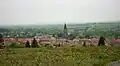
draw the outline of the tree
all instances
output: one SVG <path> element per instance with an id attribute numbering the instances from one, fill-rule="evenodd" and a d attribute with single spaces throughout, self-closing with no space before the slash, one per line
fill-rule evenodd
<path id="1" fill-rule="evenodd" d="M 60 32 L 57 34 L 58 39 L 59 38 L 63 37 L 64 34 Z"/>
<path id="2" fill-rule="evenodd" d="M 105 39 L 102 35 L 99 40 L 98 46 L 104 46 L 105 44 Z"/>
<path id="3" fill-rule="evenodd" d="M 69 34 L 71 35 L 68 35 L 68 39 L 71 40 L 75 39 L 76 37 L 77 36 L 73 34 Z"/>
<path id="4" fill-rule="evenodd" d="M 86 35 L 85 38 L 89 39 L 91 37 L 88 35 Z"/>
<path id="5" fill-rule="evenodd" d="M 52 34 L 52 37 L 55 37 L 55 34 Z"/>
<path id="6" fill-rule="evenodd" d="M 3 42 L 4 42 L 3 37 L 0 33 L 0 43 Z"/>
<path id="7" fill-rule="evenodd" d="M 34 47 L 38 47 L 37 40 L 34 38 L 32 42 L 32 45 L 31 45 L 34 49 Z"/>
<path id="8" fill-rule="evenodd" d="M 3 41 L 4 43 L 3 37 L 0 33 L 0 48 L 3 48 L 3 43 L 4 45 Z"/>
<path id="9" fill-rule="evenodd" d="M 26 43 L 26 46 L 24 47 L 30 48 L 30 44 L 28 40 Z"/>

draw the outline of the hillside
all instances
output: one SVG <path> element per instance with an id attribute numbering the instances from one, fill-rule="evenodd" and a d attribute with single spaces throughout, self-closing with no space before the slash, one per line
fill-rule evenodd
<path id="1" fill-rule="evenodd" d="M 109 63 L 116 61 L 120 59 L 120 47 L 110 47 L 112 48 L 104 47 L 76 47 L 60 48 L 46 48 L 43 47 L 39 48 L 12 48 L 8 50 L 10 51 L 0 50 L 0 66 L 105 66 Z"/>

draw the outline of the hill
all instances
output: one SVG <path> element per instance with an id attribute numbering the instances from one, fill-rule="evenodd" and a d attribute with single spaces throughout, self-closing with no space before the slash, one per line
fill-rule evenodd
<path id="1" fill-rule="evenodd" d="M 9 51 L 1 50 L 0 51 L 0 66 L 105 66 L 109 63 L 116 61 L 120 59 L 120 47 L 110 47 L 112 48 L 104 47 L 76 47 L 60 48 L 47 48 L 41 47 L 43 48 L 19 48 L 9 49 Z"/>

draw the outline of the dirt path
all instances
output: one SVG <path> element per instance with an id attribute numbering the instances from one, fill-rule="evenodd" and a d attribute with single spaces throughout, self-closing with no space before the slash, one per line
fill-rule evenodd
<path id="1" fill-rule="evenodd" d="M 120 66 L 120 60 L 113 62 L 108 65 L 109 66 Z"/>

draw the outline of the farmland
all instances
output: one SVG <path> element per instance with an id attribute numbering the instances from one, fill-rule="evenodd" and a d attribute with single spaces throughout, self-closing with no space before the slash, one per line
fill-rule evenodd
<path id="1" fill-rule="evenodd" d="M 70 47 L 64 48 L 66 47 L 52 48 L 45 47 L 35 48 L 9 48 L 9 50 L 4 49 L 0 50 L 0 66 L 104 66 L 109 63 L 112 62 L 116 61 L 120 59 L 120 47 L 80 47 L 76 46 L 78 47 Z"/>

